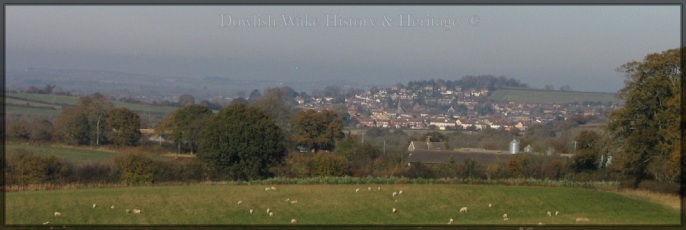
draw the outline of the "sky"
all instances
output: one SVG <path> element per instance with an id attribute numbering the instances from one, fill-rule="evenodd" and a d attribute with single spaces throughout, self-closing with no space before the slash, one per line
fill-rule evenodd
<path id="1" fill-rule="evenodd" d="M 574 90 L 596 92 L 615 92 L 623 87 L 624 74 L 615 70 L 624 63 L 641 60 L 648 54 L 680 47 L 681 20 L 680 5 L 586 5 L 487 5 L 479 6 L 457 5 L 381 5 L 371 6 L 311 5 L 247 6 L 213 5 L 88 5 L 7 5 L 5 15 L 6 69 L 43 68 L 120 71 L 138 74 L 177 77 L 198 77 L 217 76 L 235 79 L 281 81 L 310 81 L 325 79 L 342 79 L 386 87 L 410 81 L 435 79 L 456 80 L 468 75 L 491 75 L 517 79 L 535 88 L 569 86 Z"/>

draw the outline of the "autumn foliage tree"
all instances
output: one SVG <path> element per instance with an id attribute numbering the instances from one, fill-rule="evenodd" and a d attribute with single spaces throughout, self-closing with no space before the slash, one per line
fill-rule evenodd
<path id="1" fill-rule="evenodd" d="M 632 186 L 637 187 L 642 180 L 651 179 L 667 182 L 679 182 L 679 177 L 681 157 L 681 132 L 684 128 L 684 124 L 681 118 L 681 83 L 682 73 L 680 69 L 683 49 L 673 49 L 658 53 L 648 54 L 643 61 L 635 61 L 624 64 L 617 70 L 626 73 L 625 87 L 618 92 L 619 97 L 625 100 L 624 107 L 611 113 L 608 128 L 613 137 L 617 141 L 616 145 L 620 147 L 615 156 L 617 168 L 621 172 L 633 178 Z"/>
<path id="2" fill-rule="evenodd" d="M 333 150 L 335 147 L 336 141 L 344 137 L 343 128 L 343 122 L 338 116 L 336 112 L 328 110 L 317 111 L 313 110 L 304 110 L 306 111 L 301 111 L 294 116 L 292 123 L 293 141 L 298 145 L 303 146 L 316 151 L 321 150 Z"/>
<path id="3" fill-rule="evenodd" d="M 130 110 L 126 108 L 115 108 L 110 110 L 107 122 L 110 128 L 111 128 L 109 137 L 109 141 L 114 144 L 120 146 L 136 146 L 139 141 L 141 136 L 140 129 L 140 118 L 137 114 Z"/>

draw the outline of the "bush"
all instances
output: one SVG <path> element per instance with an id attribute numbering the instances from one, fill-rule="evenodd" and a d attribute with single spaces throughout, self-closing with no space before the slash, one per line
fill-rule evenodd
<path id="1" fill-rule="evenodd" d="M 118 181 L 118 179 L 115 175 L 113 168 L 107 164 L 87 162 L 75 168 L 75 181 L 82 184 L 101 183 L 112 183 Z"/>
<path id="2" fill-rule="evenodd" d="M 647 181 L 643 181 L 639 184 L 638 189 L 643 189 L 652 191 L 656 192 L 674 194 L 680 194 L 680 185 L 676 183 L 667 183 L 650 180 L 645 180 Z"/>
<path id="3" fill-rule="evenodd" d="M 124 182 L 128 185 L 135 185 L 142 184 L 153 183 L 154 181 L 155 164 L 153 164 L 153 160 L 149 157 L 142 154 L 128 154 L 115 158 L 115 167 L 119 174 L 122 182 Z"/>
<path id="4" fill-rule="evenodd" d="M 321 177 L 322 176 L 342 176 L 349 175 L 350 171 L 348 167 L 348 163 L 345 158 L 331 153 L 323 153 L 321 152 L 314 155 L 308 164 L 313 176 Z"/>

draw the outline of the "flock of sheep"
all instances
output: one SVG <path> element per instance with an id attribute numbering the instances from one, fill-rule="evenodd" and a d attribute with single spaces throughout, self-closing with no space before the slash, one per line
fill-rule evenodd
<path id="1" fill-rule="evenodd" d="M 60 217 L 62 216 L 61 212 L 57 211 L 56 211 L 53 213 L 54 217 Z M 133 213 L 136 214 L 141 214 L 141 210 L 139 209 L 133 209 Z M 97 204 L 93 203 L 92 206 L 93 209 L 95 209 L 97 208 Z M 131 213 L 131 211 L 130 209 L 126 209 L 125 212 L 127 213 Z M 45 225 L 49 224 L 49 221 L 47 221 L 42 224 Z M 111 209 L 115 209 L 115 206 L 113 205 L 109 208 Z"/>
<path id="2" fill-rule="evenodd" d="M 585 222 L 589 222 L 591 219 L 584 217 L 576 217 L 576 223 Z M 134 214 L 141 214 L 141 209 L 135 209 L 131 210 L 126 208 L 125 212 L 130 214 L 132 210 Z M 403 194 L 402 190 L 397 191 L 393 191 L 391 195 L 394 198 Z M 274 212 L 270 208 L 266 208 L 266 212 L 269 217 L 274 217 Z M 465 213 L 469 212 L 468 207 L 462 207 L 459 209 L 459 213 Z M 295 204 L 299 201 L 288 198 L 284 200 L 291 204 Z M 502 215 L 503 221 L 507 221 L 510 219 L 506 213 Z M 276 187 L 272 186 L 270 187 L 266 187 L 264 191 L 276 190 Z M 54 217 L 60 217 L 62 216 L 61 212 L 55 211 L 54 213 Z M 399 211 L 394 206 L 391 210 L 392 213 L 396 213 Z M 450 218 L 447 224 L 454 224 L 454 219 Z M 292 224 L 296 224 L 297 220 L 294 218 L 289 222 Z M 553 214 L 551 211 L 547 211 L 546 216 L 553 216 Z M 244 202 L 241 200 L 239 200 L 236 205 L 240 205 Z M 97 205 L 93 202 L 92 207 L 93 209 L 97 208 Z M 249 213 L 252 214 L 254 213 L 254 209 L 249 209 Z M 554 216 L 558 216 L 560 211 L 555 211 Z M 493 204 L 489 203 L 487 208 L 492 208 Z M 360 188 L 356 188 L 355 191 L 357 194 L 360 190 Z M 43 223 L 45 225 L 49 224 L 49 220 Z M 367 190 L 372 192 L 372 188 L 368 187 Z M 377 191 L 381 191 L 381 187 L 377 187 Z M 109 208 L 115 209 L 114 204 Z M 396 198 L 394 202 L 399 202 Z M 539 225 L 543 225 L 543 223 L 538 223 Z"/>

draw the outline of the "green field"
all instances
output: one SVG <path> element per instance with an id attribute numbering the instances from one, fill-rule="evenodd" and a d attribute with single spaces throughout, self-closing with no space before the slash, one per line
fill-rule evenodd
<path id="1" fill-rule="evenodd" d="M 17 150 L 24 149 L 36 155 L 46 157 L 52 155 L 77 165 L 86 162 L 111 162 L 115 157 L 125 154 L 120 152 L 101 150 L 79 148 L 59 146 L 41 145 L 6 144 L 5 149 L 7 156 L 11 156 L 13 154 L 17 154 Z"/>
<path id="2" fill-rule="evenodd" d="M 507 101 L 525 103 L 547 103 L 549 104 L 556 103 L 560 104 L 578 102 L 580 103 L 584 101 L 595 102 L 599 101 L 605 103 L 609 101 L 613 103 L 623 104 L 623 101 L 615 97 L 615 94 L 611 93 L 576 92 L 574 91 L 556 91 L 534 90 L 508 89 L 501 89 L 493 92 L 488 98 L 492 100 L 502 102 Z"/>
<path id="3" fill-rule="evenodd" d="M 79 97 L 69 96 L 51 95 L 39 94 L 9 93 L 4 101 L 8 105 L 7 109 L 7 113 L 24 114 L 58 115 L 61 111 L 57 110 L 52 110 L 36 108 L 28 108 L 13 106 L 11 105 L 24 105 L 28 102 L 31 106 L 47 106 L 61 109 L 62 105 L 75 105 Z M 158 116 L 162 116 L 170 113 L 178 109 L 177 107 L 167 106 L 157 106 L 142 104 L 117 102 L 113 102 L 115 107 L 123 107 L 128 108 L 140 114 L 145 113 Z"/>
<path id="4" fill-rule="evenodd" d="M 631 198 L 612 192 L 567 188 L 437 184 L 425 185 L 394 184 L 388 185 L 276 185 L 276 190 L 265 191 L 266 185 L 219 185 L 200 184 L 184 186 L 156 186 L 17 192 L 6 193 L 6 225 L 39 225 L 45 222 L 56 225 L 145 224 L 208 224 L 271 225 L 290 224 L 290 219 L 296 219 L 298 225 L 327 224 L 362 224 L 367 225 L 396 224 L 445 225 L 451 217 L 456 225 L 524 225 L 541 223 L 547 225 L 574 225 L 577 217 L 585 217 L 591 220 L 586 224 L 639 224 L 680 225 L 680 211 L 640 199 Z M 127 214 L 125 209 L 141 209 L 141 214 Z M 547 216 L 546 211 L 560 211 L 559 215 Z M 468 207 L 469 213 L 459 213 L 460 207 Z M 403 194 L 393 197 L 391 193 L 402 189 Z M 271 209 L 275 216 L 269 218 L 266 209 Z M 503 213 L 508 213 L 509 221 L 503 221 Z M 62 212 L 60 217 L 52 216 L 55 211 Z M 367 192 L 367 186 L 371 186 L 372 190 Z M 397 213 L 391 213 L 393 208 L 397 209 Z M 98 206 L 92 209 L 94 202 Z"/>

